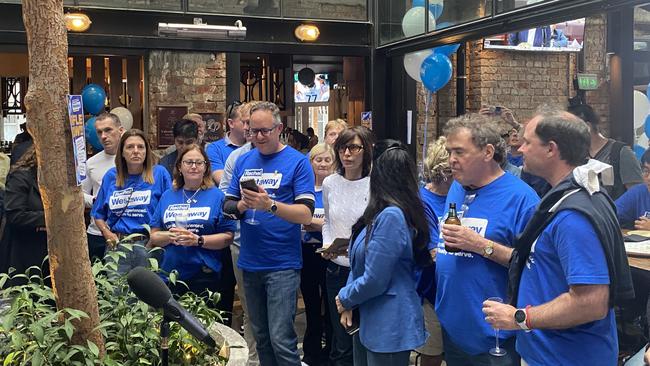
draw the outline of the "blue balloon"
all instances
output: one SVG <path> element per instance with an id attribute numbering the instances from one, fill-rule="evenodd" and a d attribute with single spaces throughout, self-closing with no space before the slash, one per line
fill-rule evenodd
<path id="1" fill-rule="evenodd" d="M 645 150 L 646 149 L 639 145 L 634 145 L 634 152 L 638 160 L 640 161 L 643 154 L 644 154 Z"/>
<path id="2" fill-rule="evenodd" d="M 88 113 L 95 115 L 99 114 L 104 108 L 105 104 L 106 95 L 104 89 L 100 86 L 96 84 L 87 84 L 83 89 L 81 93 L 82 97 L 83 105 L 84 110 Z"/>
<path id="3" fill-rule="evenodd" d="M 441 29 L 450 27 L 456 24 L 449 22 L 440 22 L 436 24 L 436 29 Z"/>
<path id="4" fill-rule="evenodd" d="M 87 120 L 85 127 L 85 136 L 86 140 L 93 148 L 97 152 L 103 151 L 103 147 L 101 144 L 95 128 L 96 117 L 92 117 Z"/>
<path id="5" fill-rule="evenodd" d="M 437 20 L 442 14 L 444 8 L 443 4 L 431 4 L 429 7 L 430 12 L 433 14 L 435 19 Z"/>
<path id="6" fill-rule="evenodd" d="M 646 118 L 644 128 L 645 126 L 645 134 L 650 140 L 650 116 L 649 114 Z"/>
<path id="7" fill-rule="evenodd" d="M 425 6 L 426 0 L 413 0 L 412 5 L 412 7 L 419 7 L 417 6 L 423 7 Z"/>
<path id="8" fill-rule="evenodd" d="M 650 100 L 650 83 L 649 83 L 647 88 L 646 91 L 646 95 Z"/>
<path id="9" fill-rule="evenodd" d="M 420 73 L 422 82 L 426 88 L 432 92 L 436 92 L 446 85 L 450 80 L 452 76 L 453 67 L 449 58 L 443 54 L 433 53 L 422 62 Z"/>
<path id="10" fill-rule="evenodd" d="M 453 54 L 459 49 L 460 45 L 461 44 L 450 44 L 452 45 L 447 45 L 436 47 L 433 49 L 434 53 L 443 54 L 449 57 Z"/>

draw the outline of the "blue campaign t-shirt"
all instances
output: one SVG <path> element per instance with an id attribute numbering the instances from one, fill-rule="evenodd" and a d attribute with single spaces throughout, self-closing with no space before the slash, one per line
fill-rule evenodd
<path id="1" fill-rule="evenodd" d="M 519 167 L 523 166 L 524 160 L 524 159 L 523 155 L 515 156 L 514 156 L 509 153 L 508 152 L 507 158 L 508 162 L 509 162 L 513 165 Z"/>
<path id="2" fill-rule="evenodd" d="M 319 189 L 315 190 L 315 209 L 313 215 L 314 219 L 324 219 L 324 209 L 322 197 L 322 188 L 319 187 Z M 322 245 L 323 240 L 322 231 L 308 232 L 304 230 L 302 241 L 305 243 L 319 243 Z"/>
<path id="3" fill-rule="evenodd" d="M 581 213 L 571 210 L 565 210 L 558 213 L 533 244 L 530 255 L 523 270 L 519 289 L 518 308 L 524 308 L 528 305 L 537 306 L 551 301 L 569 290 L 569 285 L 606 285 L 610 283 L 607 263 L 602 245 L 590 221 Z M 567 329 L 556 330 L 542 329 L 534 329 L 530 332 L 518 331 L 516 349 L 529 365 L 597 365 L 608 366 L 617 364 L 618 345 L 614 313 L 611 308 L 606 318 Z"/>
<path id="4" fill-rule="evenodd" d="M 439 239 L 439 223 L 446 214 L 446 200 L 447 196 L 443 196 L 432 192 L 425 188 L 420 188 L 420 196 L 424 206 L 424 209 L 430 232 L 430 240 L 427 248 L 430 250 L 437 248 Z"/>
<path id="5" fill-rule="evenodd" d="M 230 186 L 226 195 L 240 199 L 240 187 L 239 182 L 242 177 L 254 177 L 258 185 L 262 186 L 273 200 L 292 205 L 296 199 L 309 199 L 314 201 L 314 174 L 306 156 L 287 145 L 281 151 L 267 155 L 261 154 L 258 149 L 254 149 L 243 155 L 237 160 Z M 273 214 L 259 210 L 255 211 L 254 216 L 261 224 L 252 226 L 245 221 L 253 215 L 254 210 L 247 210 L 240 221 L 241 229 L 241 246 L 238 264 L 241 269 L 252 272 L 297 269 L 302 268 L 301 247 L 301 229 L 299 224 L 291 223 Z"/>
<path id="6" fill-rule="evenodd" d="M 103 178 L 101 186 L 91 212 L 92 218 L 104 220 L 110 228 L 112 232 L 121 234 L 142 233 L 147 232 L 142 225 L 150 223 L 159 200 L 163 193 L 172 187 L 170 176 L 164 167 L 155 164 L 153 168 L 153 184 L 148 183 L 143 180 L 142 175 L 129 175 L 123 187 L 116 187 L 116 168 L 109 169 Z"/>
<path id="7" fill-rule="evenodd" d="M 617 215 L 621 226 L 632 228 L 634 227 L 634 221 L 647 214 L 650 218 L 650 193 L 646 184 L 641 184 L 633 186 L 615 201 L 617 211 Z"/>
<path id="8" fill-rule="evenodd" d="M 176 226 L 175 219 L 180 212 L 184 212 L 187 217 L 187 229 L 198 235 L 208 235 L 235 231 L 235 222 L 224 217 L 221 210 L 225 195 L 216 186 L 198 192 L 169 189 L 162 195 L 151 223 L 151 227 L 163 230 L 168 230 Z M 189 280 L 200 272 L 203 264 L 216 272 L 220 272 L 222 266 L 221 261 L 221 250 L 213 250 L 205 248 L 187 247 L 171 244 L 166 246 L 161 268 L 166 272 L 170 272 L 175 269 L 179 272 L 179 280 Z M 186 202 L 190 198 L 190 203 Z"/>
<path id="9" fill-rule="evenodd" d="M 482 302 L 491 297 L 500 297 L 506 301 L 508 275 L 507 268 L 479 254 L 463 252 L 449 254 L 444 248 L 444 244 L 441 237 L 438 243 L 436 262 L 436 279 L 437 283 L 436 304 L 436 311 L 442 326 L 453 342 L 466 352 L 473 355 L 485 353 L 494 345 L 494 329 L 483 319 Z M 454 202 L 463 226 L 470 227 L 481 235 L 495 242 L 508 246 L 513 246 L 517 234 L 521 233 L 532 214 L 534 206 L 538 203 L 539 198 L 532 188 L 511 174 L 505 174 L 485 186 L 475 190 L 467 190 L 457 182 L 452 183 L 445 206 Z M 512 331 L 502 331 L 499 338 L 506 339 L 514 335 Z"/>
<path id="10" fill-rule="evenodd" d="M 206 146 L 205 150 L 210 162 L 210 166 L 212 171 L 223 170 L 227 159 L 230 154 L 240 146 L 235 145 L 226 137 L 211 143 Z"/>

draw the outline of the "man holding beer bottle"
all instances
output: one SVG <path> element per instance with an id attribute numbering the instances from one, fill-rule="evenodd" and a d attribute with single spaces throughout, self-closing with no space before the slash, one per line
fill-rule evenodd
<path id="1" fill-rule="evenodd" d="M 443 224 L 438 246 L 436 276 L 437 281 L 436 310 L 442 326 L 446 365 L 519 365 L 519 357 L 514 349 L 514 332 L 500 332 L 501 344 L 508 354 L 498 358 L 489 355 L 488 351 L 495 344 L 494 331 L 485 321 L 481 310 L 483 301 L 491 297 L 506 298 L 507 280 L 507 267 L 511 254 L 515 236 L 522 231 L 529 218 L 524 213 L 530 213 L 539 200 L 538 196 L 526 183 L 501 169 L 500 164 L 506 157 L 506 142 L 501 138 L 498 128 L 485 117 L 477 114 L 469 114 L 449 121 L 445 129 L 450 166 L 455 180 L 447 196 L 446 207 L 454 203 L 462 225 Z"/>

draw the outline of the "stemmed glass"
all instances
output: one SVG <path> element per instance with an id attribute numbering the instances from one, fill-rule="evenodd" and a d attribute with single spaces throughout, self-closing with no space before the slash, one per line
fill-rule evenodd
<path id="1" fill-rule="evenodd" d="M 188 216 L 187 211 L 182 211 L 178 212 L 175 216 L 175 226 L 178 228 L 187 228 L 188 222 Z"/>
<path id="2" fill-rule="evenodd" d="M 495 336 L 496 342 L 495 347 L 490 349 L 489 352 L 490 355 L 499 357 L 507 355 L 507 351 L 499 346 L 499 329 L 495 327 Z M 500 303 L 503 303 L 503 299 L 499 297 L 491 297 L 486 300 L 491 301 L 492 301 Z"/>
<path id="3" fill-rule="evenodd" d="M 254 208 L 253 207 L 251 217 L 245 219 L 245 222 L 251 225 L 257 225 L 260 223 L 259 220 L 255 219 L 256 209 Z"/>

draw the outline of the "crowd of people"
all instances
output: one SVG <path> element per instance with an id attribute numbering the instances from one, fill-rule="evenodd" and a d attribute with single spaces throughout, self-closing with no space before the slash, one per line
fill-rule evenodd
<path id="1" fill-rule="evenodd" d="M 309 130 L 306 154 L 282 142 L 293 133 L 283 128 L 279 108 L 269 101 L 229 105 L 224 139 L 206 145 L 201 139 L 206 127 L 189 114 L 173 126 L 175 146 L 156 164 L 157 157 L 142 130 L 123 130 L 118 117 L 107 112 L 97 117 L 95 127 L 104 150 L 89 159 L 83 197 L 92 217 L 87 234 L 91 260 L 115 260 L 118 275 L 147 264 L 152 257 L 160 261 L 161 274 L 175 294 L 221 292 L 221 302 L 212 305 L 230 315 L 236 290 L 244 312 L 243 333 L 249 348 L 249 365 L 408 365 L 412 350 L 418 353 L 421 365 L 500 365 L 617 365 L 620 347 L 615 308 L 643 316 L 648 299 L 647 275 L 629 269 L 621 228 L 650 230 L 650 149 L 638 162 L 628 147 L 601 134 L 597 114 L 587 105 L 570 106 L 568 111 L 543 107 L 524 125 L 515 120 L 513 111 L 488 107 L 447 121 L 443 135 L 429 145 L 420 172 L 406 145 L 396 140 L 376 140 L 371 130 L 360 126 L 350 127 L 341 119 L 327 123 L 323 143 Z M 5 264 L 22 271 L 41 264 L 47 253 L 45 222 L 37 183 L 36 158 L 32 145 L 12 166 L 7 178 L 4 208 L 7 223 L 1 245 Z M 299 289 L 305 305 L 306 322 L 301 358 L 295 326 Z M 650 362 L 650 354 L 643 349 L 627 365 L 641 365 Z M 446 223 L 449 208 L 453 206 L 461 224 Z M 345 253 L 327 250 L 340 240 L 347 244 Z M 187 287 L 167 281 L 173 271 Z M 592 173 L 607 170 L 598 181 Z"/>

